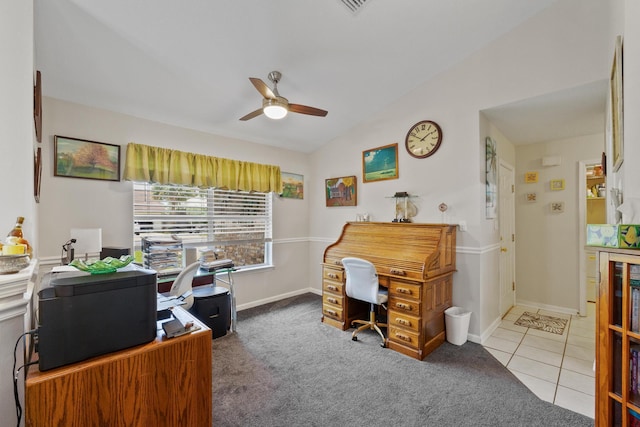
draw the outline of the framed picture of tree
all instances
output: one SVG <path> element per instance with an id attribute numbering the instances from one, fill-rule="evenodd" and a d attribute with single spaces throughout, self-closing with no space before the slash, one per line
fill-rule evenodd
<path id="1" fill-rule="evenodd" d="M 55 135 L 54 140 L 54 176 L 103 180 L 114 181 L 120 181 L 120 146 L 116 145 Z"/>
<path id="2" fill-rule="evenodd" d="M 356 185 L 357 181 L 356 176 L 348 176 L 342 177 L 325 179 L 326 207 L 349 206 L 357 206 L 357 192 Z"/>

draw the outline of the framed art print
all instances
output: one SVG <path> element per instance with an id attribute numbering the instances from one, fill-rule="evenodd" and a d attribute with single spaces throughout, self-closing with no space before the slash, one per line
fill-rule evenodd
<path id="1" fill-rule="evenodd" d="M 485 168 L 485 193 L 486 215 L 486 219 L 491 219 L 496 218 L 497 212 L 497 152 L 496 143 L 494 139 L 488 136 L 485 141 L 485 159 L 486 163 Z"/>
<path id="2" fill-rule="evenodd" d="M 286 172 L 281 172 L 282 184 L 283 187 L 280 196 L 284 198 L 300 199 L 304 199 L 304 176 L 299 174 L 292 173 Z"/>
<path id="3" fill-rule="evenodd" d="M 345 177 L 325 179 L 326 207 L 349 206 L 357 206 L 356 176 L 347 176 Z"/>
<path id="4" fill-rule="evenodd" d="M 537 183 L 538 181 L 538 172 L 536 171 L 528 171 L 530 172 L 525 172 L 524 178 L 524 182 L 527 183 Z"/>
<path id="5" fill-rule="evenodd" d="M 368 150 L 363 151 L 363 156 L 362 160 L 363 168 L 363 183 L 383 180 L 398 179 L 398 143 L 388 145 Z"/>
<path id="6" fill-rule="evenodd" d="M 104 143 L 60 136 L 56 135 L 54 139 L 54 176 L 114 181 L 120 181 L 120 146 L 118 145 Z"/>
<path id="7" fill-rule="evenodd" d="M 557 191 L 564 190 L 565 186 L 565 180 L 563 179 L 555 179 L 550 181 L 550 189 L 553 191 Z"/>
<path id="8" fill-rule="evenodd" d="M 611 127 L 612 157 L 613 171 L 617 172 L 623 162 L 623 98 L 622 39 L 619 35 L 616 40 L 615 52 L 610 77 L 610 81 Z"/>
<path id="9" fill-rule="evenodd" d="M 551 202 L 550 207 L 552 213 L 563 213 L 564 211 L 564 202 Z"/>

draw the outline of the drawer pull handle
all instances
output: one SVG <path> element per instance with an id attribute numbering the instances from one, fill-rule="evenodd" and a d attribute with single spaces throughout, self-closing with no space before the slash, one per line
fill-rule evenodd
<path id="1" fill-rule="evenodd" d="M 333 264 L 338 265 L 342 265 L 342 264 L 341 260 L 337 260 L 333 262 L 335 263 Z"/>
<path id="2" fill-rule="evenodd" d="M 412 309 L 411 305 L 398 302 L 396 304 L 396 308 L 397 308 L 410 311 Z"/>
<path id="3" fill-rule="evenodd" d="M 408 294 L 408 295 L 412 294 L 411 290 L 406 288 L 397 288 L 397 292 L 403 294 Z"/>
<path id="4" fill-rule="evenodd" d="M 334 298 L 327 298 L 327 301 L 334 304 L 336 304 L 339 302 Z"/>
<path id="5" fill-rule="evenodd" d="M 406 274 L 406 272 L 402 270 L 396 269 L 390 269 L 390 274 L 398 275 L 403 276 L 407 275 Z"/>
<path id="6" fill-rule="evenodd" d="M 337 312 L 336 312 L 332 310 L 325 309 L 324 312 L 329 315 L 334 316 L 338 317 L 337 316 Z"/>
<path id="7" fill-rule="evenodd" d="M 401 325 L 407 326 L 411 326 L 411 322 L 407 320 L 400 318 L 396 318 L 396 323 L 397 323 Z"/>
<path id="8" fill-rule="evenodd" d="M 334 273 L 328 273 L 328 277 L 334 279 L 338 278 L 338 275 Z"/>
<path id="9" fill-rule="evenodd" d="M 410 342 L 411 340 L 411 338 L 405 335 L 398 333 L 395 334 L 396 338 L 400 339 L 404 341 Z"/>
<path id="10" fill-rule="evenodd" d="M 333 285 L 327 285 L 327 289 L 333 291 L 337 291 L 337 287 Z"/>

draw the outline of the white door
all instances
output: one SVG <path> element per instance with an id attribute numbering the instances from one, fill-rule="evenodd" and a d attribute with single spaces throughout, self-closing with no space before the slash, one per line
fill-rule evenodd
<path id="1" fill-rule="evenodd" d="M 499 171 L 499 214 L 500 236 L 500 308 L 501 314 L 503 317 L 515 303 L 515 194 L 514 171 L 512 166 L 500 160 Z"/>

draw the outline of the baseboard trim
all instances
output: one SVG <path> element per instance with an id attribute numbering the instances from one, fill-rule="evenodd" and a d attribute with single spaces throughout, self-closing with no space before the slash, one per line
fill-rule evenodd
<path id="1" fill-rule="evenodd" d="M 578 310 L 569 308 L 539 303 L 525 300 L 517 300 L 516 305 L 523 306 L 531 307 L 533 308 L 551 311 L 564 314 L 577 315 L 579 314 Z"/>
<path id="2" fill-rule="evenodd" d="M 241 311 L 247 309 L 263 305 L 269 303 L 276 302 L 288 298 L 300 295 L 307 293 L 313 293 L 321 296 L 321 290 L 313 288 L 306 288 L 286 293 L 263 299 L 252 301 L 251 302 L 239 305 L 236 308 L 237 311 Z"/>
<path id="3" fill-rule="evenodd" d="M 499 326 L 502 320 L 502 318 L 498 317 L 500 318 L 496 318 L 488 328 L 486 328 L 479 338 L 480 338 L 479 341 L 473 341 L 483 345 L 492 334 Z"/>

